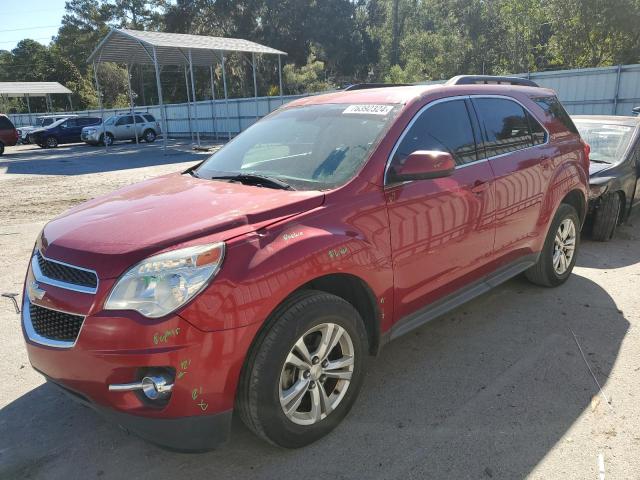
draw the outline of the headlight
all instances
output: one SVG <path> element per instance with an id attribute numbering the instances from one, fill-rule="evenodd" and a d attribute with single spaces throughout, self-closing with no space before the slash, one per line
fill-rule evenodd
<path id="1" fill-rule="evenodd" d="M 605 184 L 591 184 L 590 186 L 589 195 L 589 199 L 591 200 L 596 199 L 603 195 L 607 190 L 609 185 Z"/>
<path id="2" fill-rule="evenodd" d="M 116 282 L 105 304 L 105 310 L 135 310 L 148 318 L 157 318 L 168 314 L 185 304 L 200 292 L 219 271 L 224 257 L 225 243 L 220 243 L 184 248 L 150 257 L 131 268 Z"/>
<path id="3" fill-rule="evenodd" d="M 85 130 L 85 133 L 89 135 L 91 135 L 95 133 L 96 133 L 97 130 L 94 128 L 89 129 Z"/>

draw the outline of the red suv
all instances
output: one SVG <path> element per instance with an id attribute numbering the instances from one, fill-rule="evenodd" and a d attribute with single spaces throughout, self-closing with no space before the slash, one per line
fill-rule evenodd
<path id="1" fill-rule="evenodd" d="M 477 84 L 486 78 L 460 77 L 440 86 L 411 86 L 354 90 L 295 100 L 258 122 L 204 162 L 186 171 L 152 179 L 80 205 L 48 223 L 37 239 L 25 284 L 22 322 L 31 364 L 52 383 L 150 441 L 178 450 L 211 449 L 227 437 L 233 411 L 260 437 L 284 447 L 301 447 L 327 434 L 345 417 L 357 397 L 364 375 L 365 356 L 376 354 L 384 344 L 522 272 L 537 285 L 556 286 L 566 281 L 574 265 L 587 203 L 588 149 L 553 92 L 514 79 L 510 84 Z"/>
<path id="2" fill-rule="evenodd" d="M 0 114 L 0 155 L 3 154 L 6 146 L 13 146 L 17 143 L 19 136 L 16 129 L 11 121 L 6 115 Z"/>

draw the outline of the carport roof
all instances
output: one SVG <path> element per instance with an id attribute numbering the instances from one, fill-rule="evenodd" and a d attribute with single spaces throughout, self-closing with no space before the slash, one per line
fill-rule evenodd
<path id="1" fill-rule="evenodd" d="M 31 97 L 43 97 L 49 94 L 70 94 L 73 92 L 57 82 L 0 82 L 0 95 L 11 97 L 21 97 L 28 95 Z"/>
<path id="2" fill-rule="evenodd" d="M 189 51 L 191 51 L 193 65 L 207 66 L 212 65 L 219 61 L 219 52 L 240 52 L 281 55 L 286 55 L 286 53 L 257 43 L 242 39 L 146 31 L 123 29 L 112 29 L 98 45 L 89 58 L 87 62 L 110 62 L 132 64 L 154 64 L 153 49 L 155 47 L 159 65 L 181 65 L 189 63 Z"/>

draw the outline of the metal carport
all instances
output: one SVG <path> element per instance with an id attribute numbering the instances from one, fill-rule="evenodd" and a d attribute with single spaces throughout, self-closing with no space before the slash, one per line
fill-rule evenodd
<path id="1" fill-rule="evenodd" d="M 48 110 L 53 112 L 53 107 L 50 95 L 55 94 L 62 94 L 67 95 L 71 110 L 73 110 L 73 106 L 71 98 L 72 91 L 57 82 L 0 82 L 0 98 L 20 98 L 24 97 L 26 100 L 30 121 L 31 123 L 31 110 L 29 98 L 33 97 L 45 97 Z"/>
<path id="2" fill-rule="evenodd" d="M 128 70 L 132 64 L 154 65 L 163 132 L 164 151 L 167 147 L 167 124 L 163 107 L 162 87 L 160 80 L 160 65 L 176 65 L 184 67 L 189 69 L 191 80 L 191 99 L 194 103 L 197 141 L 200 146 L 200 137 L 193 71 L 193 66 L 206 66 L 210 69 L 212 97 L 215 101 L 213 69 L 219 58 L 222 68 L 223 87 L 228 116 L 228 97 L 225 64 L 225 52 L 251 53 L 253 74 L 254 91 L 257 117 L 257 88 L 255 54 L 269 54 L 278 56 L 278 65 L 280 96 L 282 96 L 282 73 L 281 56 L 287 53 L 250 41 L 241 39 L 146 31 L 123 29 L 112 29 L 91 54 L 88 60 L 95 68 L 96 63 L 109 62 L 125 64 Z M 129 93 L 132 113 L 134 109 L 130 79 L 129 75 Z M 95 78 L 101 110 L 102 104 L 97 73 Z M 232 133 L 228 132 L 229 139 Z"/>

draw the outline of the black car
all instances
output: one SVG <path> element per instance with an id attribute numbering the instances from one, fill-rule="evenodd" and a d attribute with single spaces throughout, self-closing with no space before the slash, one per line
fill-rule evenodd
<path id="1" fill-rule="evenodd" d="M 591 147 L 589 211 L 592 224 L 592 236 L 594 240 L 606 241 L 612 238 L 618 224 L 624 221 L 629 215 L 633 206 L 640 202 L 640 118 L 636 117 L 591 115 L 593 116 L 576 116 L 572 117 L 582 137 Z"/>
<path id="2" fill-rule="evenodd" d="M 81 132 L 84 127 L 101 124 L 101 118 L 97 117 L 73 117 L 59 120 L 44 128 L 35 130 L 29 134 L 29 141 L 38 145 L 43 148 L 56 148 L 59 144 L 70 143 L 76 143 L 81 142 Z"/>

